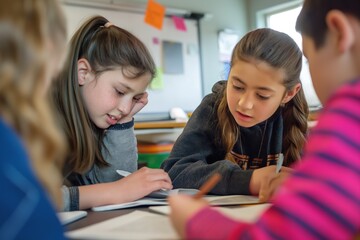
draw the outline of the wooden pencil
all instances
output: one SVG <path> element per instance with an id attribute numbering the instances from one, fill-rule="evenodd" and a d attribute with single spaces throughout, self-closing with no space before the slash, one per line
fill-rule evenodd
<path id="1" fill-rule="evenodd" d="M 200 187 L 199 192 L 196 193 L 193 197 L 193 198 L 198 199 L 202 197 L 208 193 L 220 180 L 221 179 L 221 175 L 218 173 L 216 173 L 213 175 Z"/>

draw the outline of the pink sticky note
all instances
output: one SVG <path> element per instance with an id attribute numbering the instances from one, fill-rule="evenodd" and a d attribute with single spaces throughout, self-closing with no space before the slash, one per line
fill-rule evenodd
<path id="1" fill-rule="evenodd" d="M 172 16 L 172 19 L 177 30 L 178 29 L 180 31 L 187 31 L 184 18 L 179 17 L 175 16 Z"/>
<path id="2" fill-rule="evenodd" d="M 153 37 L 152 40 L 154 45 L 158 45 L 159 43 L 159 39 L 157 37 Z"/>

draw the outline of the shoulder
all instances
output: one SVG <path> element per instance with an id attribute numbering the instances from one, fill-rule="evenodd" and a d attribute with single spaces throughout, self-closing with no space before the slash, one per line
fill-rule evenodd
<path id="1" fill-rule="evenodd" d="M 0 156 L 4 157 L 4 159 L 10 157 L 15 160 L 18 159 L 22 159 L 27 158 L 27 155 L 23 144 L 20 138 L 14 130 L 4 122 L 0 118 L 0 147 L 1 145 L 0 152 Z"/>

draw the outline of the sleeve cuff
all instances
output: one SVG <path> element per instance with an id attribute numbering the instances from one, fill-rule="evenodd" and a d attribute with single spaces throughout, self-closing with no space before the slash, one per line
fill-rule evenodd
<path id="1" fill-rule="evenodd" d="M 79 209 L 79 191 L 78 187 L 69 187 L 70 199 L 70 211 L 80 210 Z"/>
<path id="2" fill-rule="evenodd" d="M 134 118 L 129 122 L 128 122 L 120 124 L 116 124 L 109 127 L 108 130 L 123 130 L 132 128 L 134 125 Z"/>

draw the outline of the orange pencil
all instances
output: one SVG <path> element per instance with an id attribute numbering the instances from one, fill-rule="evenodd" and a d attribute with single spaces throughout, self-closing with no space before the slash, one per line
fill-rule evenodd
<path id="1" fill-rule="evenodd" d="M 196 193 L 193 197 L 194 199 L 198 199 L 202 197 L 210 191 L 220 180 L 221 179 L 221 175 L 218 173 L 216 173 L 200 187 L 199 192 Z"/>

